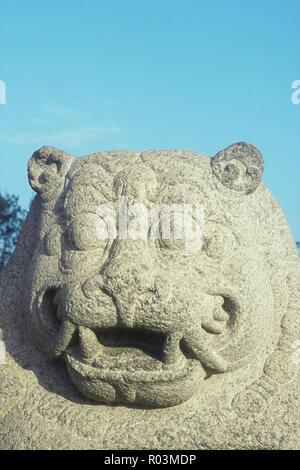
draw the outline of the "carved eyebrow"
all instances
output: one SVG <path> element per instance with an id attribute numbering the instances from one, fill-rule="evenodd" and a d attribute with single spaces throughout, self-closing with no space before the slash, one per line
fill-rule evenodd
<path id="1" fill-rule="evenodd" d="M 175 197 L 181 194 L 177 194 L 173 191 L 178 191 L 181 187 L 184 191 L 184 199 L 189 198 L 187 197 L 195 196 L 199 195 L 199 199 L 203 200 L 205 199 L 205 195 L 203 191 L 199 186 L 199 182 L 191 181 L 184 182 L 178 183 L 178 181 L 172 180 L 167 180 L 169 181 L 164 181 L 159 185 L 158 194 L 162 192 L 165 197 L 171 197 L 174 193 L 174 197 Z M 188 199 L 186 203 L 189 203 Z"/>
<path id="2" fill-rule="evenodd" d="M 106 201 L 104 202 L 111 202 L 113 194 L 113 192 L 110 192 L 108 187 L 106 185 L 102 185 L 104 186 L 100 188 L 98 187 L 100 186 L 92 184 L 86 187 L 87 192 L 89 188 L 94 190 L 96 194 L 100 199 L 100 197 L 104 197 Z M 108 189 L 108 191 L 105 191 L 105 189 Z M 97 196 L 97 200 L 98 202 L 98 198 Z"/>
<path id="3" fill-rule="evenodd" d="M 97 207 L 95 207 L 95 211 L 93 207 L 85 208 L 80 207 L 77 209 L 79 209 L 77 213 L 77 211 L 73 213 L 72 214 L 69 218 L 68 222 L 67 223 L 67 227 L 72 221 L 72 220 L 80 215 L 94 215 L 100 218 L 101 219 L 103 219 L 103 217 L 97 213 Z"/>
<path id="4" fill-rule="evenodd" d="M 78 188 L 70 193 L 68 191 L 65 195 L 63 202 L 65 216 L 71 218 L 78 215 L 82 213 L 92 213 L 97 215 L 97 211 L 98 207 L 102 204 L 111 204 L 116 202 L 103 191 L 101 191 L 93 186 L 88 187 L 84 187 Z"/>

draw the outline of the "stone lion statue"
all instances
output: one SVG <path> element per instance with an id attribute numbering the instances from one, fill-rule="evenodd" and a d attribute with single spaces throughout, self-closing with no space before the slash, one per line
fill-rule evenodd
<path id="1" fill-rule="evenodd" d="M 198 153 L 174 150 L 145 151 L 109 151 L 76 158 L 56 148 L 44 147 L 32 154 L 28 166 L 29 183 L 36 193 L 13 256 L 2 272 L 0 324 L 6 357 L 0 366 L 0 449 L 299 449 L 299 378 L 297 367 L 300 359 L 300 261 L 291 231 L 278 203 L 261 181 L 264 165 L 261 153 L 252 145 L 240 141 L 219 152 L 212 158 Z M 182 229 L 192 227 L 192 237 Z"/>

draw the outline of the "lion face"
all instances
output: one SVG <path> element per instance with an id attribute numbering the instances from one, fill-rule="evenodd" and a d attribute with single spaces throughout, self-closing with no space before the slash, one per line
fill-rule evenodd
<path id="1" fill-rule="evenodd" d="M 233 174 L 234 185 L 231 191 L 227 165 L 224 191 L 221 177 L 222 161 L 219 155 L 216 164 L 207 157 L 192 152 L 164 151 L 139 153 L 133 152 L 108 152 L 75 159 L 60 151 L 46 147 L 35 153 L 29 163 L 29 178 L 40 199 L 38 240 L 27 278 L 26 298 L 28 327 L 34 342 L 52 357 L 62 359 L 72 382 L 85 396 L 99 402 L 129 404 L 157 407 L 173 406 L 185 401 L 201 390 L 202 382 L 215 374 L 225 374 L 248 364 L 263 346 L 273 311 L 273 298 L 269 279 L 257 249 L 255 228 L 252 222 L 250 201 L 258 184 L 255 180 L 260 171 L 255 172 L 255 153 L 251 145 L 251 152 L 244 158 L 238 174 Z M 171 209 L 169 231 L 164 234 L 162 217 L 151 217 L 152 206 Z M 190 221 L 194 228 L 194 240 L 183 229 L 178 237 L 178 228 Z M 114 220 L 125 200 L 126 226 L 124 233 L 123 219 Z M 191 206 L 203 208 L 201 220 L 190 210 Z M 241 149 L 247 154 L 248 144 L 235 144 Z M 202 235 L 195 246 L 195 232 Z M 248 159 L 253 171 L 247 173 Z M 179 212 L 189 206 L 189 212 Z"/>

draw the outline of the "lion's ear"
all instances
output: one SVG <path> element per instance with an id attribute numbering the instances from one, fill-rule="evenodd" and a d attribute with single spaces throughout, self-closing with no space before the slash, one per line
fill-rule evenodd
<path id="1" fill-rule="evenodd" d="M 218 152 L 212 160 L 212 169 L 214 174 L 222 184 L 232 190 L 246 194 L 254 192 L 260 183 L 264 167 L 263 157 L 257 148 L 250 144 L 244 142 L 240 142 L 231 145 L 225 149 Z"/>
<path id="2" fill-rule="evenodd" d="M 28 163 L 28 177 L 30 185 L 34 191 L 42 195 L 44 199 L 48 199 L 50 195 L 55 193 L 63 186 L 66 175 L 74 158 L 70 155 L 53 147 L 45 146 L 35 152 L 34 152 Z"/>

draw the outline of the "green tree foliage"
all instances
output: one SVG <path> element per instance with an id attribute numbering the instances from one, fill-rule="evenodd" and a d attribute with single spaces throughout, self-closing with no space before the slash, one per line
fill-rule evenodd
<path id="1" fill-rule="evenodd" d="M 6 264 L 14 249 L 26 215 L 26 211 L 21 208 L 18 203 L 19 198 L 16 196 L 7 194 L 3 197 L 0 193 L 0 271 L 5 264 Z"/>

